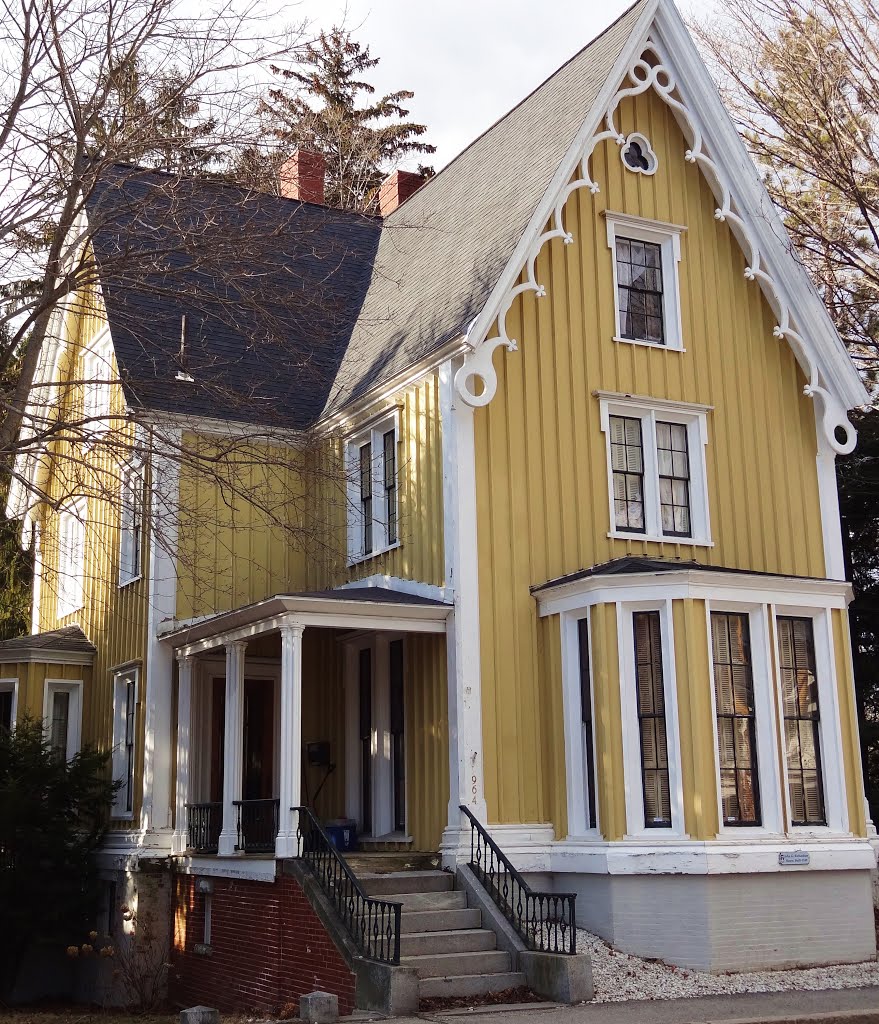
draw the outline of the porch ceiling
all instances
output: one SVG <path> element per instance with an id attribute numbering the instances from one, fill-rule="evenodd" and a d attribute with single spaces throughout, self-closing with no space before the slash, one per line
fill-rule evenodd
<path id="1" fill-rule="evenodd" d="M 180 656 L 195 654 L 235 640 L 242 640 L 292 624 L 313 627 L 429 633 L 445 633 L 447 616 L 453 611 L 453 606 L 439 601 L 381 587 L 371 586 L 280 595 L 230 611 L 184 622 L 170 620 L 162 624 L 159 631 L 160 638 L 172 645 Z"/>

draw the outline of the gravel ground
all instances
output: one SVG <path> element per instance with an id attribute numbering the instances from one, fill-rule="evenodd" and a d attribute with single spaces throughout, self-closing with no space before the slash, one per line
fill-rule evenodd
<path id="1" fill-rule="evenodd" d="M 879 961 L 805 969 L 778 970 L 715 975 L 672 966 L 664 963 L 645 960 L 613 949 L 592 933 L 578 929 L 577 948 L 579 952 L 589 952 L 591 956 L 596 1002 L 614 1002 L 649 999 L 675 999 L 727 994 L 856 988 L 879 985 Z"/>

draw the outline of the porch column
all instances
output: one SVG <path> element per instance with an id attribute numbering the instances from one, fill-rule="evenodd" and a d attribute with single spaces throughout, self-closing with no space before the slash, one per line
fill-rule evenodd
<path id="1" fill-rule="evenodd" d="M 219 837 L 218 852 L 220 856 L 230 856 L 236 854 L 237 836 L 237 810 L 234 806 L 234 802 L 241 799 L 243 775 L 243 711 L 244 667 L 246 647 L 246 641 L 234 641 L 225 645 L 226 658 L 223 785 L 222 830 Z"/>
<path id="2" fill-rule="evenodd" d="M 280 728 L 279 829 L 276 841 L 275 854 L 277 858 L 295 857 L 298 851 L 296 838 L 297 822 L 291 808 L 301 805 L 302 744 L 302 647 L 304 628 L 301 624 L 293 623 L 281 627 L 281 693 Z"/>
<path id="3" fill-rule="evenodd" d="M 177 657 L 178 672 L 177 729 L 176 764 L 176 789 L 174 831 L 172 838 L 172 854 L 183 854 L 188 846 L 188 825 L 186 805 L 189 801 L 192 728 L 191 730 L 192 678 L 193 657 L 189 656 Z"/>

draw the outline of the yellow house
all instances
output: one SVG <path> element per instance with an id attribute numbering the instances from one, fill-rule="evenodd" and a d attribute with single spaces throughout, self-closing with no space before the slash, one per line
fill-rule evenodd
<path id="1" fill-rule="evenodd" d="M 261 960 L 269 990 L 233 954 L 270 921 L 269 900 L 290 900 L 292 864 L 324 842 L 315 822 L 357 834 L 361 852 L 350 861 L 372 899 L 403 893 L 403 944 L 385 956 L 374 943 L 401 937 L 384 919 L 360 954 L 416 972 L 421 996 L 474 990 L 472 977 L 495 974 L 494 988 L 514 987 L 529 970 L 514 948 L 457 945 L 448 964 L 406 935 L 452 934 L 460 925 L 405 920 L 407 913 L 475 911 L 460 869 L 497 854 L 471 815 L 535 891 L 576 895 L 576 924 L 629 951 L 708 971 L 867 959 L 875 956 L 868 833 L 861 776 L 834 462 L 857 441 L 846 414 L 868 398 L 824 307 L 802 268 L 671 0 L 641 0 L 413 195 L 411 176 L 398 172 L 383 191 L 381 219 L 323 208 L 320 160 L 298 153 L 283 197 L 240 195 L 226 186 L 128 169 L 90 207 L 95 222 L 119 196 L 156 198 L 126 231 L 129 243 L 165 202 L 285 227 L 277 261 L 289 279 L 324 288 L 316 305 L 333 324 L 317 343 L 291 312 L 271 344 L 257 345 L 251 312 L 230 318 L 223 302 L 195 304 L 187 284 L 129 287 L 119 269 L 121 220 L 104 217 L 93 236 L 102 287 L 59 316 L 40 371 L 59 404 L 123 426 L 112 456 L 85 437 L 51 444 L 23 461 L 8 504 L 39 538 L 33 636 L 0 645 L 2 707 L 41 714 L 68 755 L 83 741 L 110 749 L 121 787 L 106 848 L 106 878 L 161 862 L 174 875 L 175 997 L 253 1006 L 296 990 L 266 933 Z M 379 857 L 460 871 L 442 908 L 416 892 L 416 878 L 375 883 Z M 320 961 L 344 1003 L 363 1002 L 337 940 Z M 333 935 L 333 887 L 309 909 Z M 572 925 L 557 904 L 547 928 Z"/>

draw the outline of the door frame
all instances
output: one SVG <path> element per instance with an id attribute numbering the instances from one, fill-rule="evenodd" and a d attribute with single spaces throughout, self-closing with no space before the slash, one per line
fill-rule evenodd
<path id="1" fill-rule="evenodd" d="M 371 798 L 372 838 L 399 834 L 394 831 L 394 781 L 390 705 L 390 643 L 396 640 L 403 640 L 403 668 L 405 685 L 408 658 L 404 632 L 381 632 L 347 634 L 344 639 L 345 739 L 345 814 L 360 824 L 362 820 L 359 712 L 359 656 L 361 651 L 370 650 L 372 658 L 372 736 L 371 751 L 372 775 Z M 404 760 L 404 810 L 407 836 L 409 817 L 405 765 Z M 404 699 L 404 738 L 408 727 L 408 706 Z"/>

